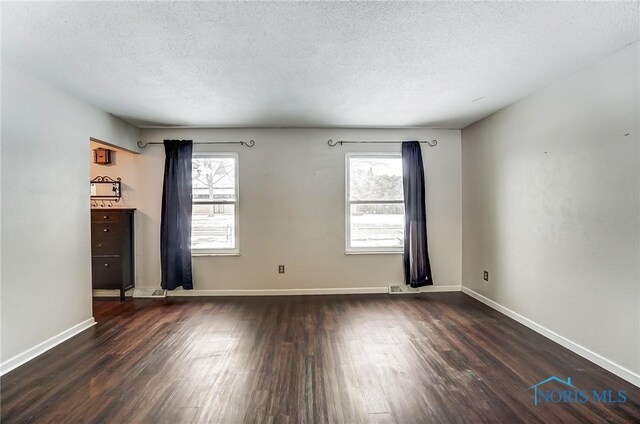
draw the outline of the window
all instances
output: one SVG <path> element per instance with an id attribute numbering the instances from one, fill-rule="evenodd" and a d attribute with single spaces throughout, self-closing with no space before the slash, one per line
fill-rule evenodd
<path id="1" fill-rule="evenodd" d="M 346 188 L 347 252 L 402 252 L 404 239 L 404 210 L 402 176 L 402 160 L 400 154 L 347 154 L 346 163 Z"/>
<path id="2" fill-rule="evenodd" d="M 237 231 L 238 227 L 238 171 L 236 154 L 212 154 L 200 155 L 194 154 L 192 161 L 192 222 L 191 245 L 193 254 L 229 254 L 238 253 Z"/>

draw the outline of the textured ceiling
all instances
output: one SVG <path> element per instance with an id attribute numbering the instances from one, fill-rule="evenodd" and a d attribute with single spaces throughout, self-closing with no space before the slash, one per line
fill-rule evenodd
<path id="1" fill-rule="evenodd" d="M 427 126 L 460 129 L 559 78 L 639 39 L 638 2 L 614 3 L 579 2 L 413 3 L 348 2 L 280 3 L 121 2 L 3 3 L 2 8 L 2 61 L 53 84 L 109 112 L 142 126 L 269 127 L 337 126 L 360 127 Z"/>

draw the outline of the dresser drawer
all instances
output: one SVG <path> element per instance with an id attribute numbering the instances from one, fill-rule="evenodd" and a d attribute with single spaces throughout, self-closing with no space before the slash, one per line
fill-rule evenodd
<path id="1" fill-rule="evenodd" d="M 91 256 L 109 255 L 120 255 L 122 252 L 122 245 L 120 237 L 98 237 L 92 239 Z"/>
<path id="2" fill-rule="evenodd" d="M 93 223 L 110 223 L 108 222 L 119 223 L 121 220 L 122 212 L 118 211 L 92 210 L 91 213 L 91 219 Z"/>
<path id="3" fill-rule="evenodd" d="M 121 287 L 123 283 L 122 260 L 120 257 L 94 257 L 92 260 L 92 284 L 94 289 L 116 289 Z"/>
<path id="4" fill-rule="evenodd" d="M 117 223 L 96 223 L 92 225 L 92 244 L 95 245 L 96 243 L 103 242 L 109 243 L 110 242 L 115 243 L 119 243 L 121 236 L 122 232 L 122 228 L 121 224 Z"/>

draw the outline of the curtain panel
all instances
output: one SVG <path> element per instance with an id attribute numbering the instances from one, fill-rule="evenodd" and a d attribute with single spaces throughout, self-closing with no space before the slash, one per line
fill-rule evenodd
<path id="1" fill-rule="evenodd" d="M 168 290 L 173 290 L 180 286 L 186 289 L 193 289 L 191 251 L 192 186 L 192 156 L 193 144 L 192 140 L 164 140 L 165 158 L 161 219 L 161 288 Z"/>
<path id="2" fill-rule="evenodd" d="M 405 283 L 414 288 L 433 284 L 428 248 L 425 197 L 425 187 L 424 170 L 420 143 L 416 141 L 402 142 L 403 190 L 404 194 L 405 218 L 405 226 L 404 253 L 403 257 L 405 278 Z"/>

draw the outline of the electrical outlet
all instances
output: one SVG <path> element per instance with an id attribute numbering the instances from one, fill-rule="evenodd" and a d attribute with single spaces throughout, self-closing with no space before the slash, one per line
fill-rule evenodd
<path id="1" fill-rule="evenodd" d="M 284 274 L 285 272 L 285 265 L 279 265 L 278 270 L 278 271 L 280 274 Z"/>
<path id="2" fill-rule="evenodd" d="M 484 281 L 489 281 L 489 275 L 488 271 L 485 270 L 483 276 Z"/>

